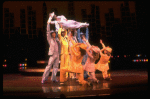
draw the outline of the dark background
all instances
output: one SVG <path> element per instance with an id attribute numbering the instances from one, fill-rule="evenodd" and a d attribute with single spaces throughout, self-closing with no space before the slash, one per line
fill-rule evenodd
<path id="1" fill-rule="evenodd" d="M 135 54 L 142 54 L 141 58 L 146 59 L 148 56 L 148 47 L 147 49 L 148 42 L 148 38 L 147 34 L 148 30 L 148 17 L 147 19 L 148 13 L 148 7 L 146 2 L 142 1 L 135 1 L 136 6 L 136 24 L 137 28 L 136 29 L 132 28 L 131 33 L 127 33 L 129 30 L 125 27 L 132 27 L 132 25 L 131 24 L 127 24 L 124 22 L 116 24 L 112 24 L 111 31 L 112 35 L 111 37 L 103 36 L 99 34 L 95 34 L 93 35 L 89 34 L 89 41 L 92 45 L 96 45 L 100 47 L 101 49 L 101 46 L 99 42 L 100 39 L 102 39 L 106 46 L 110 46 L 113 50 L 112 54 L 114 57 L 109 60 L 111 61 L 110 66 L 111 70 L 126 69 L 143 69 L 147 68 L 148 62 L 146 63 L 142 62 L 140 63 L 136 63 L 132 62 L 132 60 L 137 58 Z M 44 32 L 40 30 L 38 31 L 39 35 L 34 37 L 34 39 L 30 39 L 25 35 L 20 35 L 20 29 L 18 28 L 19 29 L 15 29 L 15 34 L 13 34 L 10 38 L 9 36 L 2 33 L 2 48 L 2 54 L 3 60 L 6 59 L 8 64 L 6 68 L 3 68 L 4 72 L 18 72 L 18 64 L 24 61 L 27 57 L 27 61 L 28 67 L 36 67 L 37 65 L 37 60 L 48 60 L 48 54 L 47 56 L 48 50 L 48 46 L 49 46 L 46 39 L 46 36 L 42 34 Z M 124 58 L 124 55 L 130 55 L 130 57 Z M 89 26 L 89 31 L 91 31 L 91 27 L 92 25 Z M 119 56 L 119 58 L 118 58 L 114 56 L 120 55 Z M 42 67 L 45 68 L 45 66 Z"/>

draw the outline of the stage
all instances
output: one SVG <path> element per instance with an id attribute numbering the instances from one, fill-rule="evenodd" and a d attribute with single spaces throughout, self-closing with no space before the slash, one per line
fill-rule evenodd
<path id="1" fill-rule="evenodd" d="M 48 80 L 45 84 L 41 84 L 41 81 L 42 77 L 38 75 L 29 75 L 18 73 L 20 74 L 3 74 L 3 97 L 29 97 L 48 98 L 59 98 L 64 97 L 68 98 L 87 97 L 102 97 L 109 98 L 114 96 L 115 97 L 131 97 L 129 96 L 139 97 L 139 96 L 143 97 L 143 98 L 148 96 L 148 71 L 146 70 L 119 70 L 115 71 L 111 71 L 109 72 L 111 75 L 112 80 L 110 81 L 103 80 L 101 72 L 97 73 L 96 72 L 96 77 L 100 80 L 101 84 L 93 83 L 93 86 L 89 87 L 90 86 L 83 86 L 78 84 L 77 80 L 73 80 L 69 78 L 65 85 L 60 85 L 60 83 L 54 83 L 50 81 L 50 76 Z M 39 69 L 40 72 L 43 72 L 43 69 Z M 59 75 L 57 75 L 57 79 L 59 79 Z M 34 71 L 30 69 L 31 72 L 32 71 L 33 72 Z M 26 69 L 26 71 L 29 70 L 29 69 Z M 34 73 L 36 71 L 35 69 Z M 90 79 L 87 80 L 90 81 Z"/>

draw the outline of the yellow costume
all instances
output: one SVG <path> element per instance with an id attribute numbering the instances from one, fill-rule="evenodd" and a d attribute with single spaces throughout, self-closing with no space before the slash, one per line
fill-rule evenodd
<path id="1" fill-rule="evenodd" d="M 69 42 L 67 34 L 67 31 L 65 31 L 61 28 L 59 28 L 58 33 L 58 37 L 60 41 L 61 47 L 61 56 L 60 69 L 63 67 L 64 67 L 68 68 L 69 64 L 69 50 L 68 45 L 69 47 Z M 63 36 L 65 37 L 61 36 L 61 32 L 64 31 L 65 32 L 65 36 Z M 69 73 L 65 74 L 68 75 L 68 74 Z M 61 72 L 61 71 L 60 70 L 60 72 Z"/>
<path id="2" fill-rule="evenodd" d="M 60 77 L 60 82 L 63 82 L 67 80 L 65 76 L 66 76 L 65 73 L 66 72 L 72 72 L 77 73 L 77 76 L 80 84 L 87 84 L 87 81 L 84 80 L 84 74 L 83 76 L 84 72 L 83 67 L 81 63 L 83 58 L 83 56 L 80 50 L 80 48 L 84 49 L 85 51 L 87 47 L 85 44 L 81 43 L 76 43 L 72 40 L 71 40 L 73 44 L 72 48 L 71 46 L 71 50 L 72 62 L 71 60 L 69 68 L 63 67 L 65 68 L 61 68 Z"/>

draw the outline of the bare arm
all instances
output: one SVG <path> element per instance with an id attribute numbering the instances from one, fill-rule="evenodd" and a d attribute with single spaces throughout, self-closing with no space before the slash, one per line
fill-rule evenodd
<path id="1" fill-rule="evenodd" d="M 62 28 L 59 28 L 58 33 L 58 37 L 61 42 L 61 34 Z"/>
<path id="2" fill-rule="evenodd" d="M 91 47 L 91 44 L 88 42 L 89 41 L 84 38 L 86 37 L 83 37 L 83 41 L 85 41 L 88 47 Z"/>
<path id="3" fill-rule="evenodd" d="M 47 23 L 47 40 L 50 46 L 51 41 L 50 43 L 51 40 L 50 29 L 49 23 Z"/>
<path id="4" fill-rule="evenodd" d="M 100 55 L 104 55 L 102 52 L 106 49 L 104 48 L 100 50 Z"/>
<path id="5" fill-rule="evenodd" d="M 89 57 L 93 58 L 92 54 L 90 53 L 91 47 L 89 47 L 86 51 Z"/>
<path id="6" fill-rule="evenodd" d="M 100 43 L 101 43 L 103 48 L 105 48 L 105 46 L 101 39 L 100 38 Z"/>

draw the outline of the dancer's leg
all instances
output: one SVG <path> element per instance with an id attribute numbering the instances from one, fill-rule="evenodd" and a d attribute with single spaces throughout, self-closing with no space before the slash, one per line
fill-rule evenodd
<path id="1" fill-rule="evenodd" d="M 53 81 L 57 80 L 56 77 L 58 69 L 59 63 L 59 54 L 57 58 L 55 58 L 53 66 L 53 70 L 51 80 Z"/>
<path id="2" fill-rule="evenodd" d="M 90 72 L 90 74 L 92 78 L 94 81 L 95 82 L 97 82 L 97 78 L 95 76 L 95 72 Z"/>
<path id="3" fill-rule="evenodd" d="M 102 71 L 103 78 L 106 79 L 108 76 L 107 71 Z"/>
<path id="4" fill-rule="evenodd" d="M 82 66 L 84 66 L 86 62 L 88 56 L 86 52 L 86 55 L 83 56 L 82 63 L 81 61 Z M 89 77 L 88 72 L 86 71 L 84 71 L 84 77 L 85 79 Z"/>
<path id="5" fill-rule="evenodd" d="M 68 68 L 69 66 L 69 54 L 62 54 L 61 57 L 61 61 L 60 68 Z M 68 78 L 68 74 L 70 73 L 66 72 L 66 78 Z"/>
<path id="6" fill-rule="evenodd" d="M 60 69 L 64 67 L 65 66 L 64 63 L 64 54 L 61 55 L 61 56 Z"/>
<path id="7" fill-rule="evenodd" d="M 69 54 L 65 54 L 64 57 L 64 59 L 65 67 L 69 69 Z M 70 72 L 66 72 L 66 76 L 68 79 L 69 75 L 68 77 L 69 73 Z"/>
<path id="8" fill-rule="evenodd" d="M 87 84 L 87 81 L 84 80 L 84 76 L 83 72 L 84 74 L 84 70 L 82 73 L 77 73 L 77 78 L 78 76 L 79 83 L 85 85 L 83 84 Z"/>
<path id="9" fill-rule="evenodd" d="M 66 72 L 72 72 L 66 69 L 62 68 L 61 70 L 60 68 L 60 82 L 64 82 L 67 81 L 66 74 Z"/>
<path id="10" fill-rule="evenodd" d="M 54 56 L 50 56 L 48 63 L 48 65 L 46 67 L 42 77 L 42 81 L 43 81 L 47 80 L 51 69 L 52 65 L 54 62 Z"/>

